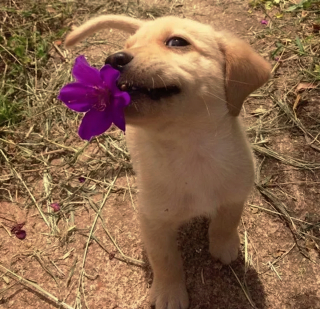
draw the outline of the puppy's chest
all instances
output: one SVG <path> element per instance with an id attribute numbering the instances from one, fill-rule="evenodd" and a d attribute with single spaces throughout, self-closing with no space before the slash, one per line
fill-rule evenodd
<path id="1" fill-rule="evenodd" d="M 194 144 L 188 144 L 180 147 L 176 145 L 168 145 L 164 148 L 150 149 L 147 156 L 142 156 L 139 163 L 141 176 L 142 186 L 162 190 L 166 194 L 172 195 L 179 199 L 185 199 L 184 203 L 193 199 L 197 196 L 203 198 L 211 195 L 215 188 L 218 188 L 223 178 L 228 176 L 223 171 L 223 166 L 219 162 L 219 151 L 213 147 L 195 142 Z"/>

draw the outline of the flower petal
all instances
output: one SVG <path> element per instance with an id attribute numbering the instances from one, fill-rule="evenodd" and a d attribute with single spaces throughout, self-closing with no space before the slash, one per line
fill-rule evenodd
<path id="1" fill-rule="evenodd" d="M 25 239 L 26 235 L 26 231 L 22 230 L 20 230 L 15 233 L 15 234 L 17 238 L 21 240 Z"/>
<path id="2" fill-rule="evenodd" d="M 117 109 L 122 108 L 122 109 L 129 105 L 131 101 L 130 95 L 126 92 L 121 91 L 115 94 L 114 93 L 113 102 L 113 106 L 117 108 Z"/>
<path id="3" fill-rule="evenodd" d="M 75 111 L 80 112 L 87 112 L 91 107 L 97 103 L 98 99 L 95 89 L 91 87 L 84 85 L 80 83 L 70 83 L 65 86 L 61 89 L 59 94 L 58 99 L 65 103 L 69 108 Z"/>
<path id="4" fill-rule="evenodd" d="M 112 93 L 113 93 L 117 90 L 118 90 L 116 83 L 120 75 L 120 72 L 109 65 L 105 65 L 105 66 L 101 68 L 100 73 L 101 78 L 106 86 L 109 88 Z"/>
<path id="5" fill-rule="evenodd" d="M 60 209 L 60 205 L 57 203 L 53 203 L 49 206 L 52 207 L 54 212 L 58 212 Z"/>
<path id="6" fill-rule="evenodd" d="M 88 86 L 100 86 L 102 85 L 102 81 L 100 77 L 100 73 L 98 69 L 95 68 L 90 66 L 85 58 L 85 56 L 81 55 L 76 58 L 74 66 L 72 72 L 73 75 L 77 81 L 77 82 L 82 83 Z"/>
<path id="7" fill-rule="evenodd" d="M 115 125 L 120 129 L 125 132 L 125 120 L 124 113 L 123 109 L 114 109 L 112 115 L 113 113 L 113 118 L 112 120 Z"/>
<path id="8" fill-rule="evenodd" d="M 93 109 L 86 113 L 79 128 L 78 132 L 80 137 L 85 140 L 89 140 L 93 137 L 99 135 L 103 133 L 111 126 L 112 122 L 112 116 L 113 118 L 112 112 L 109 107 L 106 110 L 102 111 L 98 111 L 94 109 Z"/>
<path id="9" fill-rule="evenodd" d="M 126 106 L 130 104 L 130 99 L 131 101 L 129 94 L 125 92 L 120 92 L 118 95 L 113 98 L 112 107 L 113 108 L 112 113 L 112 120 L 115 125 L 120 129 L 125 132 L 125 123 L 124 110 Z"/>

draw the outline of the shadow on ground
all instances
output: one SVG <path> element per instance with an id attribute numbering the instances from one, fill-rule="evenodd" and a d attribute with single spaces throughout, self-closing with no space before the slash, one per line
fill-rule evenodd
<path id="1" fill-rule="evenodd" d="M 257 309 L 266 309 L 264 289 L 256 271 L 250 266 L 245 272 L 245 265 L 244 258 L 240 255 L 236 261 L 232 263 L 230 267 L 213 260 L 209 252 L 209 243 L 207 234 L 209 222 L 206 218 L 197 218 L 192 221 L 181 228 L 178 239 L 178 243 L 181 250 L 184 263 L 184 268 L 186 273 L 187 289 L 189 293 L 190 301 L 190 309 L 241 309 L 252 308 L 233 272 L 233 270 L 251 298 Z M 148 266 L 145 269 L 145 275 L 149 283 L 152 284 L 152 271 L 144 251 L 144 260 Z"/>

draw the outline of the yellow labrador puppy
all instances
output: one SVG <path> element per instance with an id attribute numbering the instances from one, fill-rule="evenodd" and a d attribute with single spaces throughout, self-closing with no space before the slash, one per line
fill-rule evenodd
<path id="1" fill-rule="evenodd" d="M 106 62 L 121 72 L 118 86 L 131 94 L 132 102 L 126 109 L 127 132 L 126 137 L 137 175 L 139 191 L 139 213 L 143 240 L 154 274 L 154 279 L 150 294 L 151 300 L 157 309 L 187 309 L 189 304 L 182 262 L 176 243 L 177 229 L 184 223 L 196 216 L 208 216 L 211 220 L 209 229 L 210 249 L 212 256 L 227 264 L 236 259 L 238 254 L 239 240 L 237 229 L 245 201 L 253 184 L 254 172 L 252 155 L 238 116 L 244 100 L 248 95 L 266 82 L 270 74 L 270 66 L 265 60 L 252 50 L 248 44 L 228 34 L 217 32 L 209 26 L 191 20 L 172 17 L 165 17 L 150 21 L 143 21 L 123 16 L 105 15 L 90 20 L 69 34 L 66 40 L 66 47 L 72 46 L 89 35 L 104 28 L 114 28 L 123 30 L 133 34 L 127 41 L 123 50 L 108 57 Z"/>

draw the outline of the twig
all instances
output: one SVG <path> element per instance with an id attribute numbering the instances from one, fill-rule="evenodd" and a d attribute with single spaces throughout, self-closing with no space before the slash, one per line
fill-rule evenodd
<path id="1" fill-rule="evenodd" d="M 53 42 L 53 46 L 61 57 L 62 57 L 64 61 L 66 61 L 66 57 L 65 56 L 57 45 Z"/>
<path id="2" fill-rule="evenodd" d="M 255 305 L 249 296 L 246 290 L 245 289 L 245 288 L 239 279 L 237 275 L 231 266 L 229 264 L 229 267 L 233 273 L 237 280 L 241 288 L 250 304 L 253 308 L 257 309 Z"/>
<path id="3" fill-rule="evenodd" d="M 295 224 L 293 222 L 288 212 L 287 212 L 285 204 L 280 201 L 276 196 L 268 190 L 266 189 L 262 186 L 256 183 L 255 185 L 262 195 L 266 197 L 272 202 L 272 206 L 280 213 L 281 213 L 286 221 L 292 225 L 295 230 L 296 230 Z"/>
<path id="4" fill-rule="evenodd" d="M 270 270 L 271 269 L 275 272 L 277 276 L 280 280 L 281 282 L 282 280 L 279 274 L 274 266 L 274 265 L 269 262 L 268 261 L 268 265 L 270 266 Z"/>
<path id="5" fill-rule="evenodd" d="M 0 47 L 1 47 L 9 54 L 22 66 L 24 65 L 12 54 L 12 53 L 1 44 L 0 43 Z"/>
<path id="6" fill-rule="evenodd" d="M 315 137 L 309 132 L 307 130 L 298 118 L 296 117 L 287 104 L 284 103 L 280 100 L 276 100 L 276 99 L 272 97 L 273 99 L 276 103 L 286 114 L 295 125 L 307 136 L 309 136 L 313 139 L 313 143 L 314 141 L 318 141 L 318 143 L 320 143 L 317 139 L 317 137 Z"/>
<path id="7" fill-rule="evenodd" d="M 135 211 L 137 212 L 134 202 L 132 196 L 131 189 L 127 173 L 127 170 L 126 173 L 126 178 L 128 186 L 130 196 L 131 202 L 132 205 Z"/>
<path id="8" fill-rule="evenodd" d="M 22 183 L 26 189 L 31 198 L 38 210 L 41 216 L 49 228 L 50 228 L 50 225 L 46 218 L 41 209 L 37 203 L 34 197 L 27 186 L 23 180 L 21 176 L 16 170 L 14 167 L 12 167 L 8 159 L 2 150 L 0 149 L 1 152 L 3 156 L 17 177 Z"/>
<path id="9" fill-rule="evenodd" d="M 257 152 L 274 158 L 286 164 L 288 164 L 299 168 L 310 169 L 320 169 L 320 163 L 313 163 L 298 159 L 293 158 L 288 156 L 283 156 L 276 152 L 268 148 L 262 147 L 252 144 L 251 145 L 252 149 Z"/>
<path id="10" fill-rule="evenodd" d="M 101 215 L 99 215 L 99 217 L 101 221 L 102 226 L 104 230 L 113 244 L 121 255 L 125 261 L 132 263 L 137 264 L 140 266 L 146 265 L 145 264 L 143 261 L 137 260 L 128 256 L 124 254 L 117 244 L 108 230 L 105 225 L 104 219 L 103 219 Z M 99 211 L 94 207 L 93 206 L 94 202 L 90 200 L 89 201 L 89 202 L 93 209 L 97 212 Z"/>
<path id="11" fill-rule="evenodd" d="M 275 265 L 277 263 L 292 251 L 292 250 L 296 245 L 296 243 L 294 243 L 290 248 L 289 250 L 288 250 L 283 254 L 275 260 L 272 262 L 268 262 L 269 269 L 268 267 L 268 269 L 264 271 L 259 273 L 259 275 L 263 274 L 270 270 L 271 268 L 271 266 Z M 281 278 L 280 279 L 281 281 Z"/>
<path id="12" fill-rule="evenodd" d="M 286 215 L 279 212 L 270 210 L 266 208 L 256 205 L 251 204 L 247 204 L 251 207 L 257 208 L 262 210 L 268 212 L 281 216 L 286 216 Z M 292 217 L 290 217 L 290 219 L 296 221 L 309 225 L 313 225 L 315 224 L 302 220 Z"/>
<path id="13" fill-rule="evenodd" d="M 39 263 L 46 272 L 54 279 L 55 283 L 59 286 L 57 279 L 55 277 L 48 267 L 47 267 L 41 258 L 39 253 L 35 253 L 37 254 L 34 254 L 34 256 Z"/>
<path id="14" fill-rule="evenodd" d="M 61 301 L 56 297 L 45 290 L 36 284 L 22 277 L 11 271 L 2 265 L 0 263 L 0 267 L 2 267 L 5 271 L 6 272 L 10 273 L 13 276 L 17 278 L 19 282 L 26 286 L 31 286 L 40 292 L 45 296 L 49 298 L 54 301 L 57 305 L 67 309 L 74 309 L 73 307 Z"/>
<path id="15" fill-rule="evenodd" d="M 263 186 L 269 187 L 273 187 L 285 185 L 300 184 L 311 185 L 315 185 L 320 184 L 320 182 L 304 181 L 296 181 L 292 182 L 276 183 L 268 183 Z"/>
<path id="16" fill-rule="evenodd" d="M 78 261 L 78 259 L 76 256 L 75 259 L 71 268 L 69 274 L 66 285 L 68 287 L 70 283 L 73 276 L 76 265 Z"/>
<path id="17" fill-rule="evenodd" d="M 82 276 L 83 278 L 85 264 L 89 245 L 96 223 L 105 204 L 108 198 L 112 188 L 112 186 L 116 181 L 121 170 L 121 168 L 119 168 L 119 169 L 103 200 L 97 213 L 94 220 L 90 230 L 88 240 L 87 240 L 84 253 L 82 263 L 80 270 L 78 287 L 75 306 L 77 309 L 80 298 L 80 291 L 82 280 Z"/>

